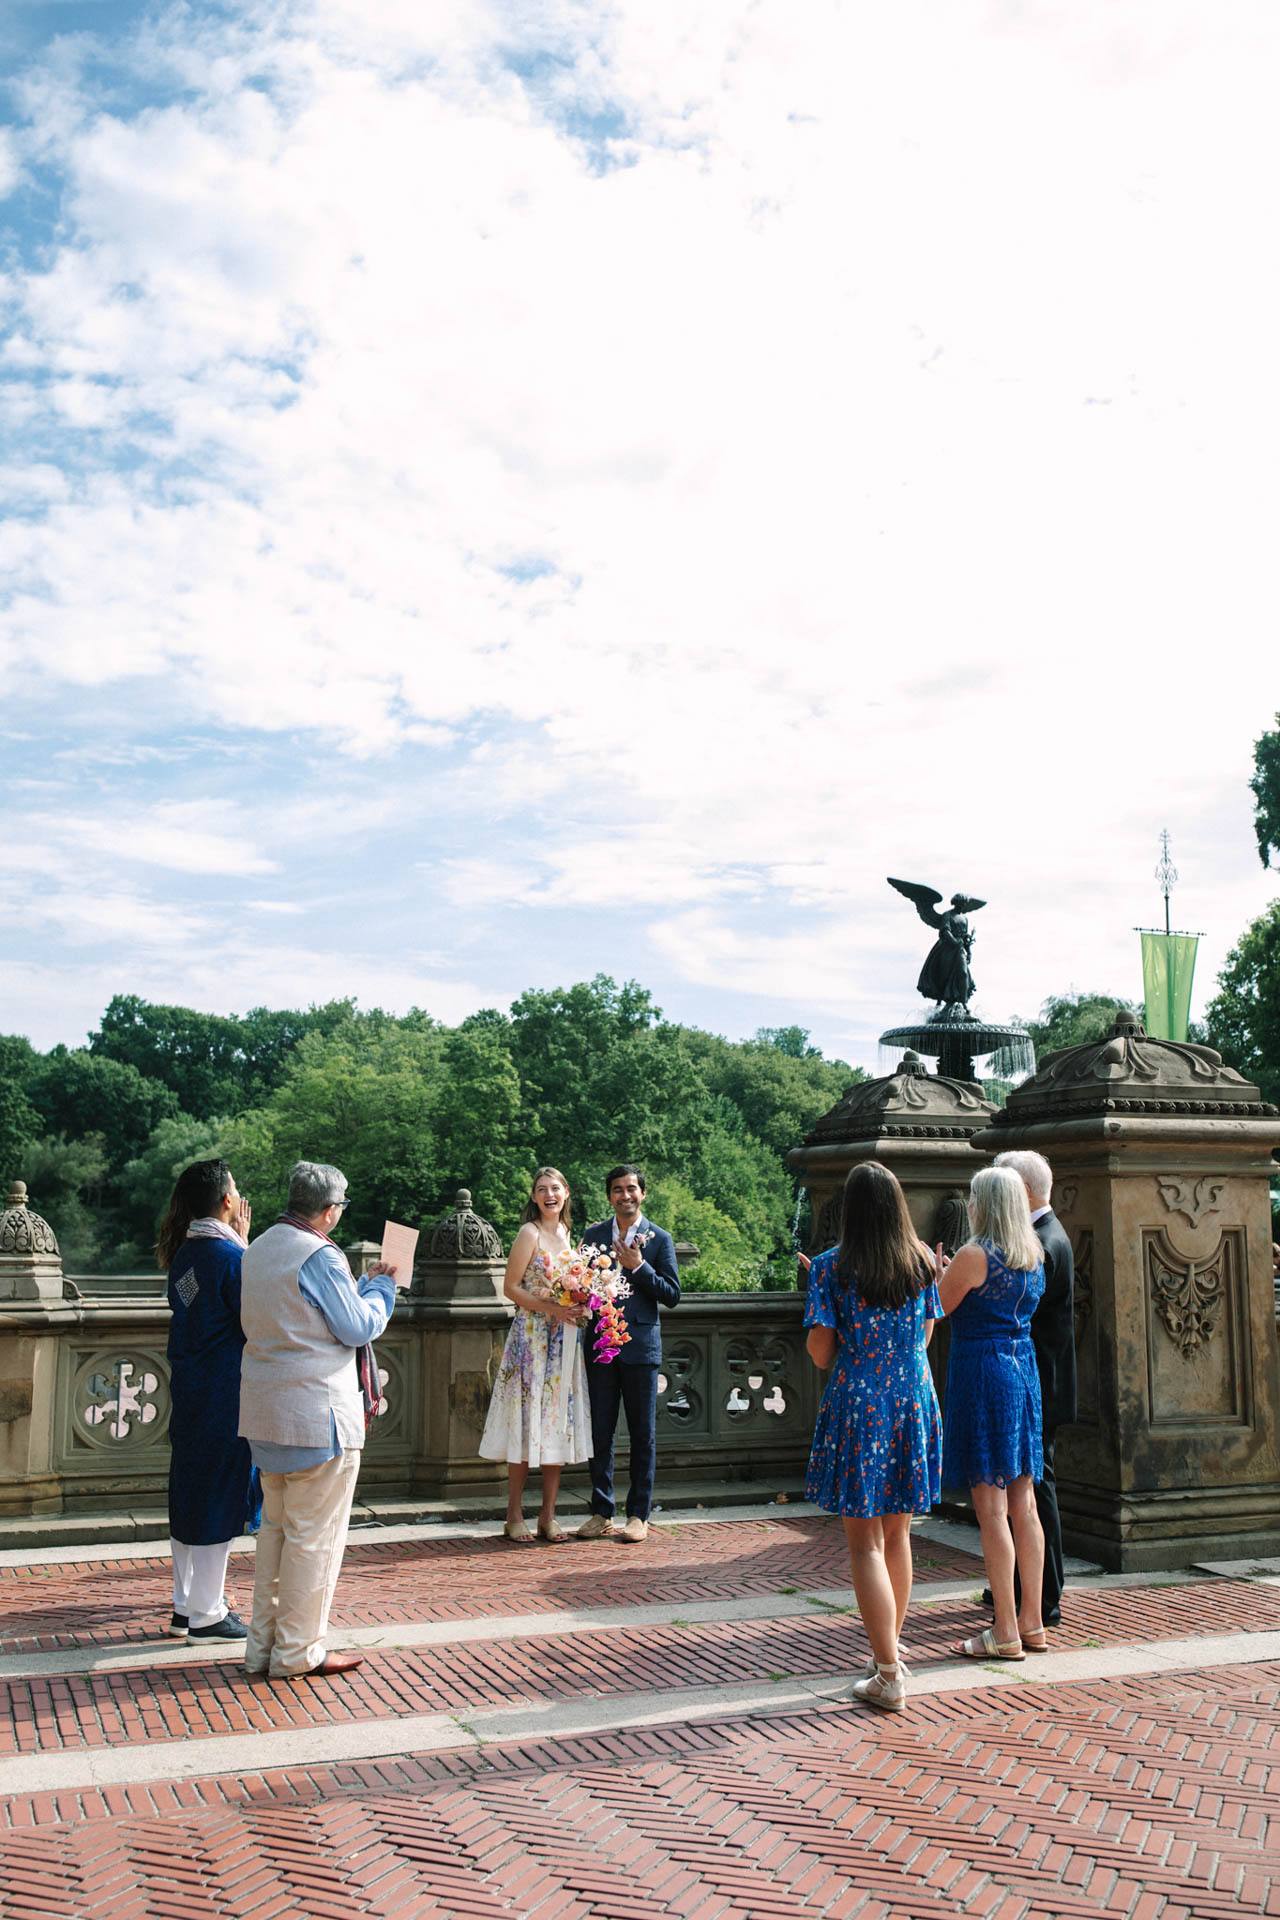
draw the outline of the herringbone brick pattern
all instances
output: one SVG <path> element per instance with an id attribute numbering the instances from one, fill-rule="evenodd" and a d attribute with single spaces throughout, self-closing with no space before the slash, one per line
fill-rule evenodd
<path id="1" fill-rule="evenodd" d="M 806 1516 L 792 1520 L 655 1525 L 642 1555 L 615 1542 L 570 1543 L 556 1548 L 516 1548 L 500 1538 L 349 1544 L 332 1619 L 337 1627 L 502 1616 L 598 1606 L 694 1603 L 848 1584 L 848 1556 L 839 1522 Z M 155 1554 L 132 1560 L 0 1569 L 0 1652 L 11 1653 L 152 1640 L 165 1631 L 171 1607 L 171 1574 L 167 1555 Z M 917 1577 L 922 1581 L 979 1577 L 981 1561 L 923 1540 L 916 1542 Z M 232 1557 L 229 1580 L 247 1602 L 252 1583 L 252 1558 Z"/>
<path id="2" fill-rule="evenodd" d="M 248 1679 L 238 1663 L 184 1663 L 83 1675 L 33 1678 L 0 1682 L 0 1755 L 296 1728 L 675 1688 L 725 1686 L 847 1671 L 862 1664 L 868 1649 L 855 1613 L 820 1610 L 798 1618 L 693 1624 L 550 1636 L 522 1642 L 496 1640 L 372 1652 L 363 1667 L 339 1683 L 278 1685 Z M 1055 1648 L 1154 1641 L 1199 1634 L 1280 1629 L 1280 1590 L 1241 1581 L 1207 1580 L 1180 1587 L 1071 1593 L 1065 1628 L 1053 1636 Z M 909 1654 L 917 1670 L 948 1657 L 950 1644 L 985 1620 L 968 1602 L 949 1601 L 919 1606 L 908 1623 Z"/>
<path id="3" fill-rule="evenodd" d="M 603 1738 L 249 1778 L 18 1808 L 25 1821 L 0 1837 L 0 1915 L 27 1920 L 352 1920 L 377 1913 L 417 1920 L 531 1920 L 856 1920 L 952 1920 L 959 1911 L 992 1920 L 1222 1920 L 1280 1913 L 1280 1828 L 1270 1817 L 1280 1779 L 1280 1663 L 1074 1687 L 1031 1686 L 919 1698 L 901 1720 L 844 1708 L 778 1719 L 620 1731 Z"/>

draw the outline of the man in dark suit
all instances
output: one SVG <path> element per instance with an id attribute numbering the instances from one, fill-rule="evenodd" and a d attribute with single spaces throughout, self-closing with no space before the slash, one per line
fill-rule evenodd
<path id="1" fill-rule="evenodd" d="M 613 1454 L 619 1410 L 624 1407 L 630 1441 L 630 1481 L 621 1539 L 630 1545 L 642 1542 L 647 1534 L 656 1459 L 656 1409 L 661 1346 L 658 1307 L 676 1307 L 681 1297 L 673 1237 L 647 1219 L 640 1210 L 646 1189 L 642 1170 L 629 1162 L 611 1169 L 605 1185 L 614 1216 L 587 1229 L 583 1243 L 611 1249 L 632 1291 L 621 1309 L 630 1338 L 613 1361 L 604 1364 L 594 1360 L 590 1333 L 584 1340 L 592 1423 L 592 1513 L 577 1531 L 577 1538 L 592 1539 L 614 1536 Z"/>
<path id="2" fill-rule="evenodd" d="M 1046 1627 L 1060 1624 L 1064 1572 L 1062 1539 L 1054 1470 L 1054 1448 L 1057 1428 L 1076 1419 L 1076 1369 L 1073 1310 L 1074 1262 L 1070 1240 L 1050 1206 L 1052 1172 L 1049 1163 L 1039 1153 L 1016 1150 L 997 1154 L 994 1165 L 1012 1169 L 1022 1181 L 1028 1195 L 1033 1225 L 1044 1250 L 1045 1292 L 1031 1320 L 1031 1334 L 1041 1386 L 1044 1470 L 1042 1479 L 1035 1484 L 1035 1500 L 1045 1539 L 1042 1615 Z"/>

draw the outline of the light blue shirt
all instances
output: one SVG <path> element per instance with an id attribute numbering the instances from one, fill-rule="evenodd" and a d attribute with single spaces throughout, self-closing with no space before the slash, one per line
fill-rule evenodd
<path id="1" fill-rule="evenodd" d="M 390 1320 L 396 1288 L 390 1275 L 368 1275 L 356 1281 L 353 1295 L 351 1270 L 337 1248 L 326 1242 L 304 1263 L 297 1278 L 301 1296 L 319 1311 L 336 1342 L 355 1349 L 377 1338 Z M 318 1466 L 342 1452 L 332 1412 L 330 1443 L 327 1448 L 284 1445 L 250 1439 L 252 1462 L 261 1472 L 277 1474 L 294 1473 Z"/>

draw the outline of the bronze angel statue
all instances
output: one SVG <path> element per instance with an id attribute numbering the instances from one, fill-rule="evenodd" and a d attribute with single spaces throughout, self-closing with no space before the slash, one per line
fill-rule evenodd
<path id="1" fill-rule="evenodd" d="M 921 920 L 938 931 L 938 938 L 925 960 L 916 987 L 925 998 L 949 1007 L 966 1008 L 975 990 L 969 964 L 974 935 L 965 916 L 982 908 L 986 901 L 954 893 L 947 911 L 937 911 L 943 896 L 933 888 L 889 877 L 888 883 L 913 903 Z"/>

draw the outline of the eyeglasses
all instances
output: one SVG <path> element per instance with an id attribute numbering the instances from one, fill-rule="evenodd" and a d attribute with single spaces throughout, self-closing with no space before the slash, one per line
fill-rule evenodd
<path id="1" fill-rule="evenodd" d="M 343 1211 L 352 1204 L 352 1197 L 347 1197 L 329 1204 L 337 1207 Z"/>

